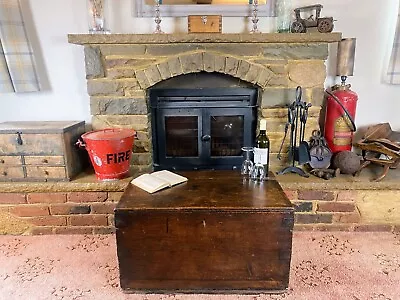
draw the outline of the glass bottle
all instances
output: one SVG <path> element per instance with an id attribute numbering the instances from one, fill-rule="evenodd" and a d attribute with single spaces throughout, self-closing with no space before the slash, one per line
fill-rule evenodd
<path id="1" fill-rule="evenodd" d="M 290 28 L 292 20 L 292 13 L 291 0 L 277 0 L 276 5 L 276 26 L 277 32 L 282 33 L 286 33 L 290 32 Z"/>
<path id="2" fill-rule="evenodd" d="M 95 34 L 98 33 L 102 34 L 111 32 L 106 28 L 107 24 L 107 12 L 108 14 L 107 0 L 87 0 L 88 18 L 89 33 Z"/>
<path id="3" fill-rule="evenodd" d="M 260 130 L 258 135 L 256 139 L 254 150 L 254 165 L 258 167 L 264 169 L 257 172 L 259 174 L 253 174 L 252 179 L 264 180 L 264 178 L 268 176 L 269 167 L 270 141 L 267 135 L 266 130 L 266 120 L 261 118 L 260 123 Z"/>

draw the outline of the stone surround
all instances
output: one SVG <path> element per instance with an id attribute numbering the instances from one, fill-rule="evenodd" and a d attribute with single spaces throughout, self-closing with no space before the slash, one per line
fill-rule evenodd
<path id="1" fill-rule="evenodd" d="M 284 158 L 281 162 L 275 158 L 283 137 L 284 128 L 287 117 L 286 105 L 294 101 L 296 87 L 300 85 L 303 89 L 303 100 L 311 102 L 314 106 L 310 109 L 306 136 L 311 136 L 312 130 L 318 128 L 318 120 L 324 97 L 324 83 L 326 76 L 325 60 L 328 56 L 328 44 L 341 40 L 341 33 L 322 34 L 318 33 L 301 34 L 164 34 L 160 35 L 150 34 L 115 34 L 107 35 L 69 34 L 68 42 L 84 46 L 87 84 L 92 118 L 92 126 L 94 130 L 112 127 L 134 128 L 138 133 L 138 139 L 135 143 L 133 166 L 140 170 L 149 170 L 152 166 L 150 115 L 148 109 L 147 89 L 161 81 L 180 75 L 201 72 L 226 74 L 259 87 L 261 97 L 259 98 L 260 116 L 267 119 L 268 132 L 271 142 L 271 164 L 273 169 L 280 168 L 287 164 Z M 288 138 L 283 150 L 285 154 L 289 143 Z"/>

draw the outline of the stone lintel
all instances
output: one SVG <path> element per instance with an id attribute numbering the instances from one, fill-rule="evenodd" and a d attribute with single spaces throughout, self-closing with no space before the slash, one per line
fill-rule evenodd
<path id="1" fill-rule="evenodd" d="M 182 43 L 329 43 L 341 41 L 342 33 L 338 32 L 332 33 L 309 33 L 299 34 L 289 33 L 285 34 L 279 33 L 261 33 L 256 35 L 248 33 L 241 34 L 237 33 L 227 34 L 229 33 L 217 33 L 187 34 L 183 33 L 175 34 L 164 34 L 160 35 L 152 34 L 112 34 L 104 35 L 82 34 L 68 34 L 68 42 L 74 44 L 86 45 L 87 44 L 159 44 Z"/>

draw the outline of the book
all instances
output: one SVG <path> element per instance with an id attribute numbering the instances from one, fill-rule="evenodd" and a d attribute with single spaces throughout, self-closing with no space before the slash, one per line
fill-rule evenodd
<path id="1" fill-rule="evenodd" d="M 139 176 L 131 181 L 131 183 L 140 188 L 148 192 L 149 193 L 153 193 L 158 191 L 187 181 L 188 179 L 185 177 L 169 171 L 167 170 L 158 171 L 148 174 L 144 174 Z"/>

